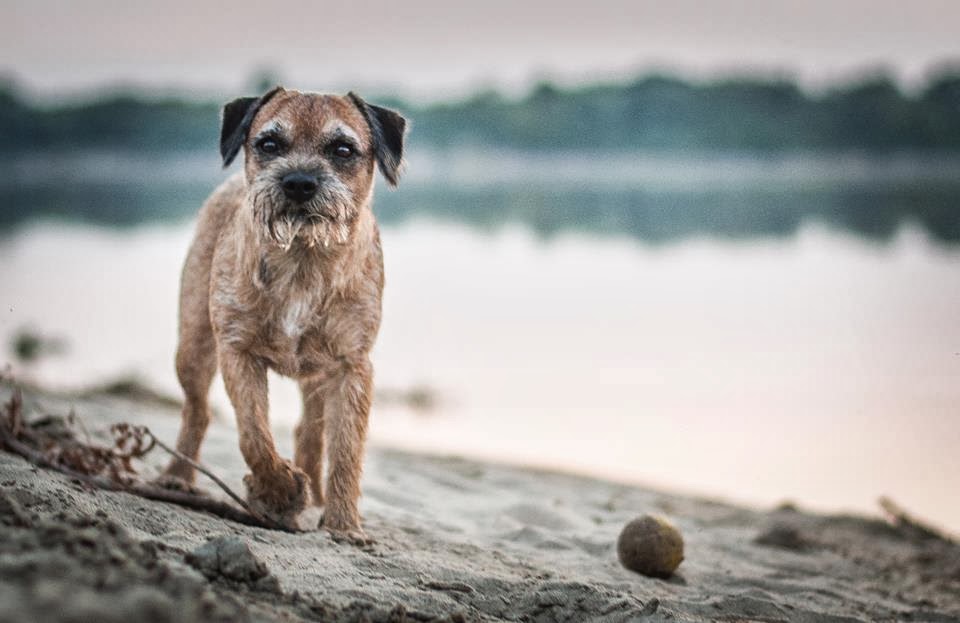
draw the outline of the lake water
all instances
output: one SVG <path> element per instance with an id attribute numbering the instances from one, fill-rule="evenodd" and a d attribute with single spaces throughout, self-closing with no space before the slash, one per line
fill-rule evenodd
<path id="1" fill-rule="evenodd" d="M 453 155 L 413 154 L 407 185 L 378 197 L 387 269 L 384 321 L 374 357 L 378 386 L 393 391 L 425 386 L 437 394 L 437 406 L 425 413 L 386 399 L 376 403 L 370 431 L 374 443 L 567 469 L 759 505 L 790 499 L 815 509 L 875 512 L 878 495 L 888 495 L 916 513 L 960 533 L 960 290 L 960 165 L 956 159 L 828 157 L 758 158 L 625 154 L 548 156 L 531 163 L 521 155 L 466 152 Z M 0 240 L 0 337 L 6 342 L 24 325 L 65 339 L 70 349 L 22 371 L 46 383 L 76 387 L 135 372 L 163 390 L 178 391 L 173 370 L 178 279 L 197 204 L 221 174 L 204 155 L 146 163 L 106 153 L 21 161 L 0 189 L 6 233 Z M 299 403 L 293 383 L 274 378 L 270 403 L 277 433 L 287 434 L 295 421 Z M 69 176 L 82 189 L 80 205 L 36 174 L 38 163 Z M 218 381 L 212 399 L 229 415 L 227 400 Z"/>

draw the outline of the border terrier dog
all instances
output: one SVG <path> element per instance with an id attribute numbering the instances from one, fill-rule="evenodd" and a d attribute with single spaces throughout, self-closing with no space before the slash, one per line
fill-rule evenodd
<path id="1" fill-rule="evenodd" d="M 220 143 L 224 168 L 244 149 L 244 170 L 224 182 L 204 204 L 182 273 L 176 369 L 185 397 L 177 449 L 195 461 L 211 417 L 206 397 L 218 366 L 237 417 L 240 450 L 250 471 L 243 479 L 252 508 L 291 527 L 310 501 L 324 508 L 321 526 L 336 537 L 365 543 L 358 507 L 364 442 L 372 393 L 372 367 L 368 357 L 380 325 L 383 268 L 379 231 L 371 208 L 375 165 L 391 186 L 396 186 L 401 166 L 406 120 L 396 112 L 367 103 L 353 92 L 343 96 L 303 93 L 278 87 L 259 97 L 238 99 L 224 106 Z M 302 395 L 302 418 L 295 431 L 295 454 L 293 464 L 278 455 L 268 421 L 268 368 L 298 381 Z M 175 458 L 164 471 L 166 477 L 192 484 L 196 476 L 190 463 Z M 327 449 L 326 487 L 322 482 L 325 445 Z"/>

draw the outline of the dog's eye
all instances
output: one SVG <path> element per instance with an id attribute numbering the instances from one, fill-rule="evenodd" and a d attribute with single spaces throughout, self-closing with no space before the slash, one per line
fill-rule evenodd
<path id="1" fill-rule="evenodd" d="M 256 145 L 259 151 L 266 154 L 273 154 L 277 153 L 280 149 L 279 143 L 275 140 L 271 138 L 264 138 L 259 141 Z"/>
<path id="2" fill-rule="evenodd" d="M 347 159 L 353 156 L 355 152 L 353 148 L 349 144 L 343 143 L 338 143 L 333 146 L 333 154 L 339 158 Z"/>

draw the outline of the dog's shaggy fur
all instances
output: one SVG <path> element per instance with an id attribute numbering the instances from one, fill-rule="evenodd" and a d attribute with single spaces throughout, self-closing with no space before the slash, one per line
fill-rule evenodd
<path id="1" fill-rule="evenodd" d="M 324 507 L 322 527 L 339 536 L 364 541 L 358 509 L 363 449 L 372 392 L 372 368 L 368 357 L 380 325 L 383 266 L 378 229 L 371 209 L 375 164 L 391 185 L 397 184 L 406 122 L 398 113 L 368 104 L 354 94 L 339 96 L 305 93 L 277 88 L 258 98 L 241 98 L 224 107 L 221 147 L 225 167 L 241 150 L 245 152 L 244 170 L 221 185 L 205 204 L 182 272 L 179 343 L 175 366 L 186 397 L 177 448 L 195 460 L 211 417 L 206 396 L 218 366 L 237 416 L 241 452 L 251 471 L 244 479 L 251 505 L 277 520 L 292 525 L 309 500 Z M 267 369 L 298 380 L 302 393 L 304 414 L 296 432 L 294 464 L 278 456 L 268 421 Z M 196 475 L 187 461 L 173 460 L 165 474 L 191 483 Z M 328 457 L 326 488 L 322 480 L 325 444 Z"/>

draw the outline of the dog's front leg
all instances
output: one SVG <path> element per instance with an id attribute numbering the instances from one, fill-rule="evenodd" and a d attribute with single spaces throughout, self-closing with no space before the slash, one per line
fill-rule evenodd
<path id="1" fill-rule="evenodd" d="M 268 421 L 268 390 L 266 365 L 262 360 L 247 353 L 226 347 L 220 351 L 220 363 L 225 386 L 237 416 L 240 447 L 244 459 L 251 471 L 244 479 L 249 502 L 253 508 L 288 526 L 295 526 L 296 516 L 306 507 L 308 478 L 303 472 L 278 456 Z"/>
<path id="2" fill-rule="evenodd" d="M 329 458 L 326 493 L 327 498 L 322 523 L 323 527 L 337 538 L 343 538 L 359 544 L 370 542 L 361 527 L 358 505 L 363 454 L 372 390 L 372 367 L 367 357 L 345 362 L 340 371 L 331 381 L 326 395 L 324 407 Z"/>

